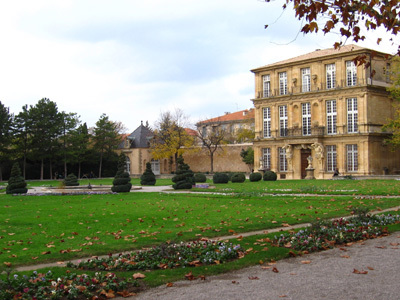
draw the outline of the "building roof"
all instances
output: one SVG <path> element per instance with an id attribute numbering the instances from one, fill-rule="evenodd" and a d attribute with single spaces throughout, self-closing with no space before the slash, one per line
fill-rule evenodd
<path id="1" fill-rule="evenodd" d="M 197 131 L 189 128 L 185 128 L 186 133 L 191 136 L 197 136 Z"/>
<path id="2" fill-rule="evenodd" d="M 230 122 L 241 121 L 245 120 L 254 119 L 254 115 L 255 115 L 253 107 L 252 109 L 239 111 L 232 113 L 227 113 L 224 115 L 210 119 L 202 121 L 199 122 L 198 125 L 204 125 L 209 123 L 224 122 Z"/>
<path id="3" fill-rule="evenodd" d="M 353 44 L 349 44 L 351 45 L 344 45 L 337 49 L 333 48 L 323 49 L 318 49 L 312 52 L 281 61 L 270 64 L 251 70 L 253 72 L 259 69 L 266 68 L 292 63 L 323 57 L 337 54 L 341 54 L 358 51 L 363 51 L 361 50 L 372 52 L 378 52 L 373 50 L 355 45 Z M 385 53 L 381 53 L 386 55 L 388 55 Z"/>
<path id="4" fill-rule="evenodd" d="M 141 125 L 125 138 L 130 141 L 130 147 L 128 148 L 148 148 L 149 146 L 149 142 L 150 140 L 154 135 L 152 131 L 148 126 L 144 126 L 142 121 Z M 124 148 L 125 143 L 125 139 L 119 146 L 119 148 Z"/>

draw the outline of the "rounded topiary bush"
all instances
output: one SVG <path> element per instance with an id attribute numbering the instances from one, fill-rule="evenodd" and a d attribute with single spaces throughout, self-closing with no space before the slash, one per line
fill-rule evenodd
<path id="1" fill-rule="evenodd" d="M 243 183 L 246 179 L 245 174 L 241 173 L 236 173 L 232 175 L 231 180 L 232 183 Z"/>
<path id="2" fill-rule="evenodd" d="M 76 176 L 72 173 L 70 173 L 64 180 L 65 187 L 66 186 L 79 186 L 79 184 L 77 176 Z"/>
<path id="3" fill-rule="evenodd" d="M 249 177 L 249 179 L 251 182 L 255 182 L 260 181 L 263 177 L 261 173 L 257 172 L 253 173 L 251 173 Z"/>
<path id="4" fill-rule="evenodd" d="M 13 167 L 12 167 L 10 176 L 7 187 L 6 188 L 6 194 L 23 194 L 27 193 L 28 189 L 26 187 L 26 183 L 24 179 L 21 175 L 21 171 L 18 163 L 14 163 Z"/>
<path id="5" fill-rule="evenodd" d="M 276 181 L 277 179 L 277 174 L 275 172 L 271 171 L 265 171 L 265 173 L 263 177 L 263 180 L 266 181 Z"/>
<path id="6" fill-rule="evenodd" d="M 229 176 L 225 173 L 215 173 L 213 176 L 213 183 L 215 184 L 228 183 L 229 181 Z"/>
<path id="7" fill-rule="evenodd" d="M 154 173 L 153 173 L 151 168 L 151 164 L 152 163 L 148 162 L 146 164 L 146 169 L 140 178 L 141 179 L 140 183 L 142 184 L 140 185 L 155 185 L 156 181 L 156 177 Z"/>
<path id="8" fill-rule="evenodd" d="M 178 168 L 176 174 L 172 179 L 174 183 L 173 188 L 176 189 L 191 189 L 195 183 L 194 174 L 192 170 L 190 168 L 188 164 L 184 163 L 184 159 L 181 157 L 177 158 Z"/>
<path id="9" fill-rule="evenodd" d="M 120 193 L 125 192 L 130 192 L 131 186 L 132 188 L 131 179 L 129 173 L 125 171 L 126 165 L 126 158 L 125 156 L 122 152 L 119 157 L 118 164 L 118 169 L 113 181 L 112 192 Z"/>
<path id="10" fill-rule="evenodd" d="M 197 173 L 194 175 L 194 179 L 196 183 L 202 183 L 206 182 L 207 179 L 205 175 L 201 173 Z"/>

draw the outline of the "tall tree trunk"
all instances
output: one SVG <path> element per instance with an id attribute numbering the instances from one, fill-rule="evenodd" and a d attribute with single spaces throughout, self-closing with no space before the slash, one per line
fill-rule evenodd
<path id="1" fill-rule="evenodd" d="M 78 179 L 82 178 L 81 177 L 81 163 L 79 160 L 78 165 Z"/>
<path id="2" fill-rule="evenodd" d="M 44 160 L 42 157 L 41 162 L 41 167 L 40 176 L 40 180 L 43 180 L 44 174 Z"/>
<path id="3" fill-rule="evenodd" d="M 100 157 L 99 170 L 99 174 L 98 178 L 101 178 L 102 167 L 103 153 L 104 152 L 101 152 Z"/>
<path id="4" fill-rule="evenodd" d="M 213 174 L 213 153 L 214 152 L 210 153 L 210 160 L 211 174 Z"/>
<path id="5" fill-rule="evenodd" d="M 24 153 L 23 160 L 23 177 L 25 181 L 26 179 L 26 153 Z"/>

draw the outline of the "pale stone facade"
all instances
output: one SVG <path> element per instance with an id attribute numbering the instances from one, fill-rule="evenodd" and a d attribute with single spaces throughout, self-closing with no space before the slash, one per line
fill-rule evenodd
<path id="1" fill-rule="evenodd" d="M 383 124 L 394 115 L 393 102 L 385 89 L 389 85 L 388 74 L 389 62 L 384 52 L 373 55 L 371 50 L 352 45 L 348 45 L 338 49 L 318 50 L 314 52 L 252 70 L 255 75 L 255 97 L 253 101 L 255 108 L 255 127 L 256 137 L 254 142 L 255 160 L 255 170 L 264 170 L 269 169 L 278 173 L 279 178 L 295 179 L 306 178 L 306 168 L 313 169 L 315 178 L 331 178 L 336 169 L 343 175 L 365 176 L 370 175 L 397 174 L 400 170 L 400 152 L 391 152 L 389 146 L 385 145 L 384 140 L 388 135 L 381 130 Z M 364 65 L 356 66 L 353 61 L 354 57 L 365 55 L 366 61 L 371 63 L 367 69 Z"/>

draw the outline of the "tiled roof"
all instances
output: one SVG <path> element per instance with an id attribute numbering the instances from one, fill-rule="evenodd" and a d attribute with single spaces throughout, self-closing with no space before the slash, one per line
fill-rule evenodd
<path id="1" fill-rule="evenodd" d="M 198 123 L 199 125 L 208 123 L 223 122 L 229 122 L 246 120 L 250 119 L 254 119 L 254 109 L 252 108 L 248 110 L 244 110 L 232 113 L 227 113 L 224 115 L 210 119 L 202 121 Z"/>
<path id="2" fill-rule="evenodd" d="M 128 148 L 148 148 L 149 146 L 149 142 L 150 140 L 153 136 L 154 135 L 151 129 L 141 123 L 141 125 L 134 131 L 129 135 L 125 138 L 130 141 L 130 147 Z M 124 148 L 124 144 L 125 140 L 119 145 L 119 148 Z"/>
<path id="3" fill-rule="evenodd" d="M 197 136 L 197 131 L 189 128 L 185 128 L 186 133 L 191 136 Z"/>
<path id="4" fill-rule="evenodd" d="M 361 50 L 374 51 L 367 48 L 362 47 L 352 44 L 348 45 L 345 45 L 337 49 L 332 48 L 326 49 L 321 49 L 323 50 L 318 49 L 312 52 L 295 57 L 285 60 L 270 64 L 264 66 L 259 68 L 253 69 L 252 71 L 262 68 L 271 67 L 285 64 L 297 62 L 327 56 L 338 54 L 346 53 L 354 51 Z"/>

